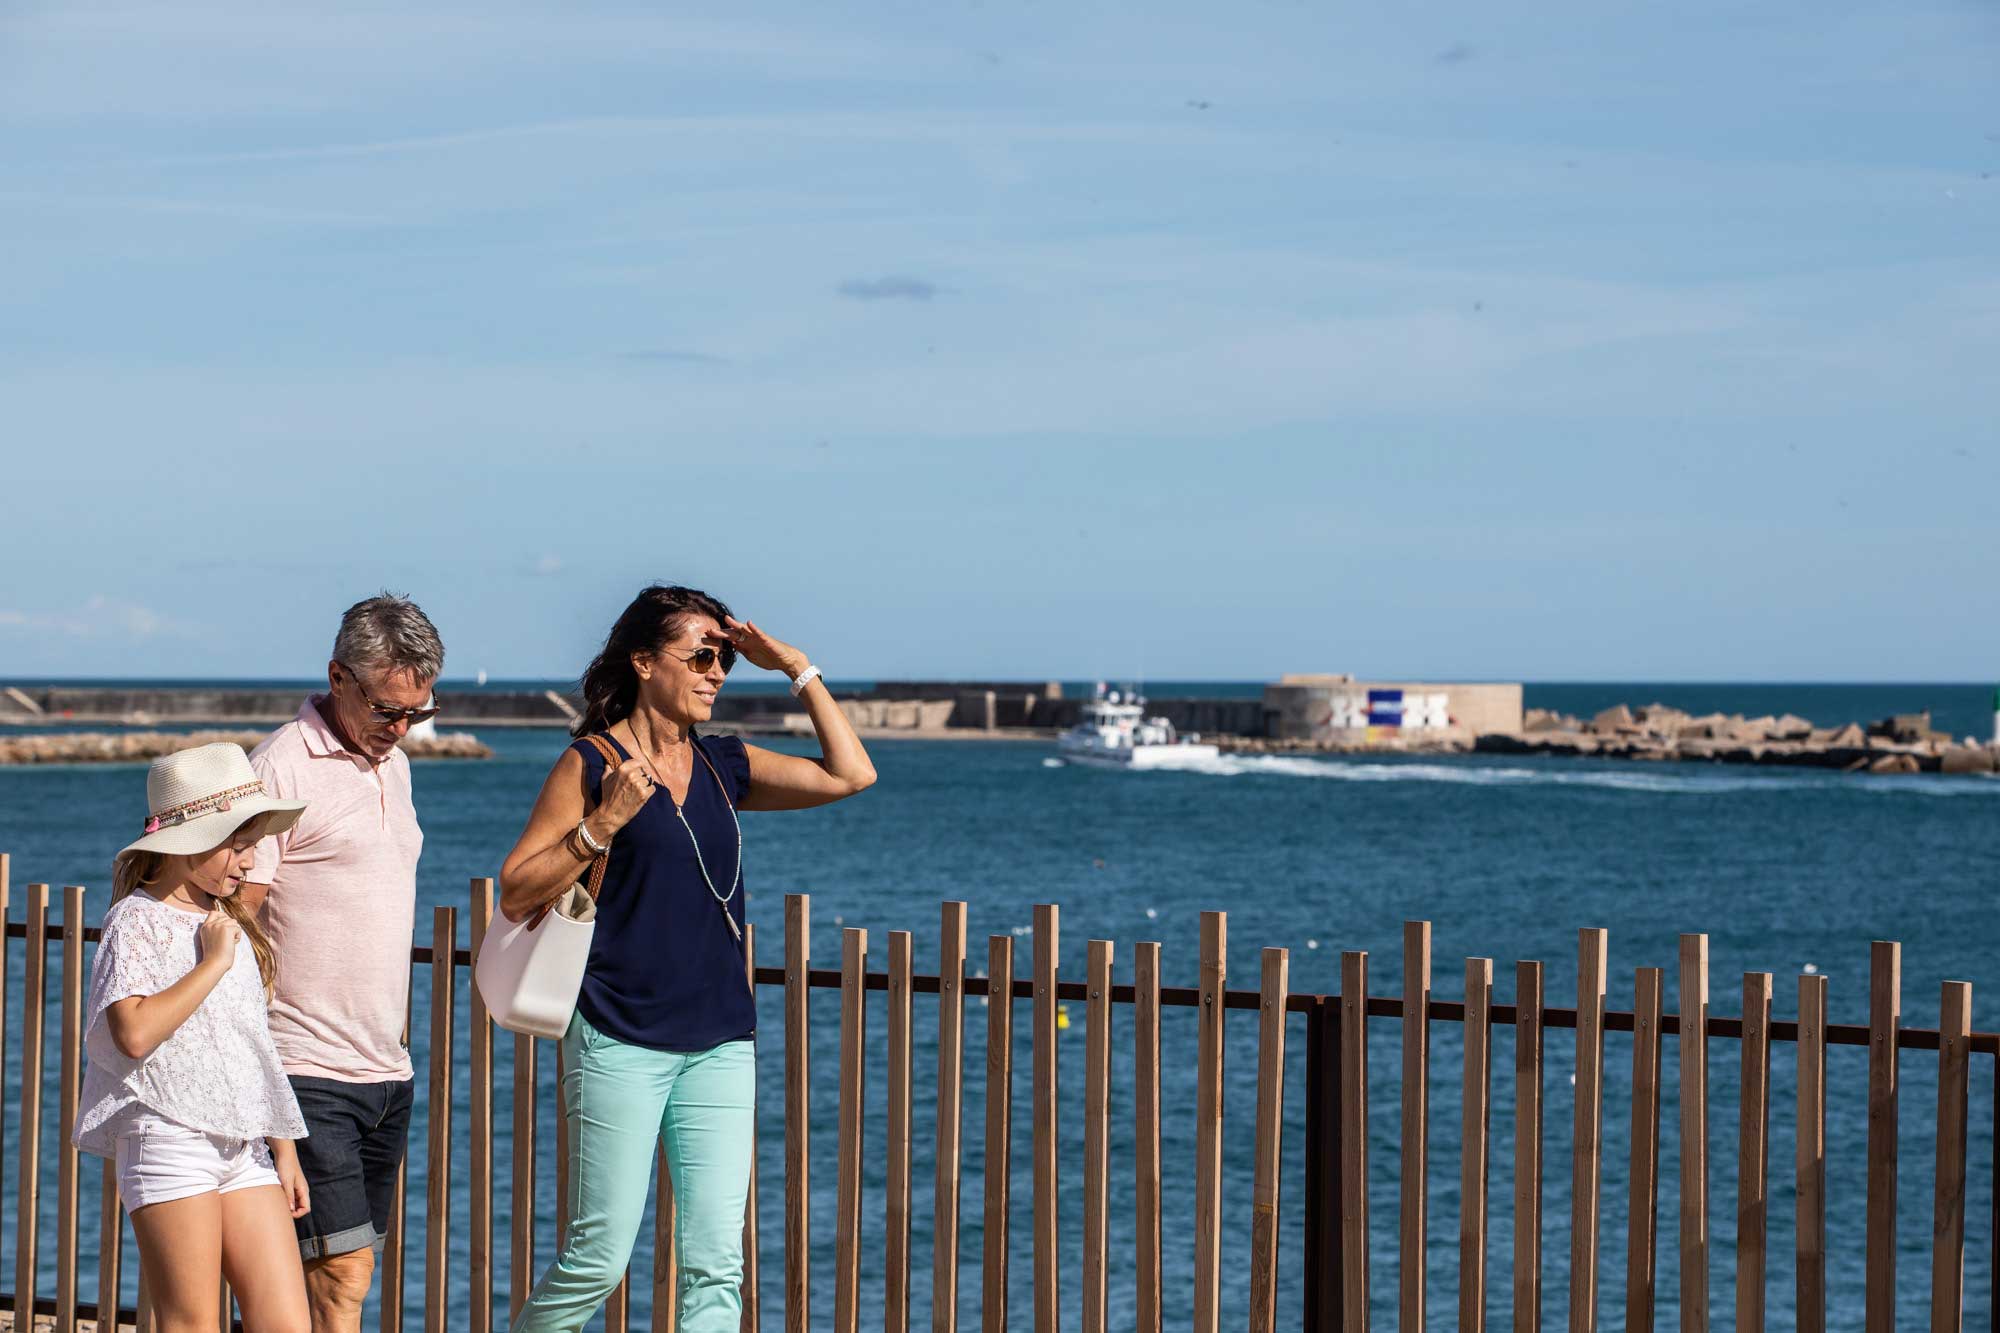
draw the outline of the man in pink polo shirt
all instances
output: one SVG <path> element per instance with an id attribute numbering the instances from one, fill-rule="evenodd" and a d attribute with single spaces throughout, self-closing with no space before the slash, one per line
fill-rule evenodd
<path id="1" fill-rule="evenodd" d="M 412 1113 L 413 1071 L 402 1037 L 408 997 L 418 861 L 423 839 L 412 805 L 410 767 L 398 744 L 410 726 L 436 714 L 431 690 L 443 666 L 443 647 L 434 626 L 409 599 L 387 594 L 358 603 L 344 614 L 328 669 L 329 691 L 304 701 L 296 717 L 255 748 L 250 761 L 271 795 L 310 802 L 308 818 L 259 844 L 240 896 L 262 919 L 278 961 L 269 1025 L 310 1132 L 298 1148 L 313 1207 L 296 1222 L 315 1333 L 358 1333 L 378 1250 L 385 1236 Z"/>

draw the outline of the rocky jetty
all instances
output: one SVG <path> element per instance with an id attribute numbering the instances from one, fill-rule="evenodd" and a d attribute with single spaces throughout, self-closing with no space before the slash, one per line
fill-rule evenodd
<path id="1" fill-rule="evenodd" d="M 0 765 L 148 762 L 158 756 L 195 746 L 220 742 L 236 743 L 249 751 L 267 736 L 267 731 L 218 730 L 178 733 L 142 731 L 58 733 L 0 737 Z M 427 738 L 406 738 L 400 747 L 412 758 L 484 759 L 492 756 L 492 749 L 467 733 L 449 733 Z"/>
<path id="2" fill-rule="evenodd" d="M 1684 761 L 1816 767 L 1876 773 L 1992 774 L 2000 765 L 2000 752 L 1968 738 L 1960 742 L 1932 729 L 1928 713 L 1901 715 L 1869 723 L 1822 728 L 1799 716 L 1694 715 L 1656 702 L 1636 708 L 1620 704 L 1586 720 L 1539 709 L 1528 709 L 1521 732 L 1481 734 L 1473 748 L 1482 753 L 1587 756 L 1648 761 Z"/>

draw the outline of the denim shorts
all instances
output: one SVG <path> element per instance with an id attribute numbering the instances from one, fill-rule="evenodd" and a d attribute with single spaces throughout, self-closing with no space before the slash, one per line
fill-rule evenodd
<path id="1" fill-rule="evenodd" d="M 149 1113 L 142 1113 L 117 1137 L 115 1159 L 119 1196 L 128 1214 L 153 1204 L 164 1203 L 211 1192 L 224 1193 L 251 1187 L 280 1184 L 266 1145 L 261 1139 L 236 1139 L 205 1133 Z"/>
<path id="2" fill-rule="evenodd" d="M 309 1134 L 297 1142 L 297 1152 L 310 1192 L 310 1212 L 295 1221 L 302 1259 L 309 1262 L 369 1248 L 380 1249 L 386 1237 L 399 1171 L 404 1159 L 413 1105 L 413 1080 L 359 1083 L 293 1075 L 290 1080 Z"/>

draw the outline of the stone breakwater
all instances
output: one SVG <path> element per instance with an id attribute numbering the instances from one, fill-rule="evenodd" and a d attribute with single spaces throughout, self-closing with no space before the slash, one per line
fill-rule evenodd
<path id="1" fill-rule="evenodd" d="M 1658 703 L 1635 708 L 1620 704 L 1587 720 L 1537 709 L 1526 711 L 1522 732 L 1482 734 L 1472 747 L 1481 753 L 1586 756 L 1647 761 L 1687 761 L 1824 768 L 1875 773 L 1985 774 L 2000 768 L 2000 751 L 1969 738 L 1958 740 L 1932 729 L 1927 712 L 1826 729 L 1797 716 L 1693 715 Z"/>
<path id="2" fill-rule="evenodd" d="M 86 732 L 0 737 L 0 765 L 150 762 L 154 758 L 186 748 L 220 742 L 235 743 L 249 751 L 265 738 L 267 731 L 218 730 L 187 733 L 138 732 Z M 400 746 L 411 758 L 483 759 L 492 756 L 492 749 L 468 734 L 447 734 L 425 738 L 407 737 Z"/>

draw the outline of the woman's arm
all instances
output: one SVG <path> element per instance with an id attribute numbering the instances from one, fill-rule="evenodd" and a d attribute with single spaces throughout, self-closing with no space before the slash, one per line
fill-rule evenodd
<path id="1" fill-rule="evenodd" d="M 621 765 L 609 771 L 602 782 L 600 803 L 585 817 L 582 758 L 575 750 L 565 750 L 548 777 L 521 836 L 502 865 L 500 911 L 510 921 L 519 922 L 561 895 L 583 872 L 591 860 L 570 836 L 580 821 L 596 844 L 608 847 L 613 837 L 650 798 L 652 788 L 641 765 Z"/>
<path id="2" fill-rule="evenodd" d="M 739 808 L 765 811 L 809 808 L 831 803 L 860 792 L 876 782 L 875 769 L 850 722 L 820 678 L 813 679 L 800 695 L 821 745 L 822 755 L 817 759 L 784 754 L 746 744 L 750 781 Z M 752 623 L 729 619 L 722 633 L 753 665 L 795 677 L 809 665 L 808 655 L 761 632 Z"/>

